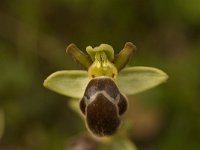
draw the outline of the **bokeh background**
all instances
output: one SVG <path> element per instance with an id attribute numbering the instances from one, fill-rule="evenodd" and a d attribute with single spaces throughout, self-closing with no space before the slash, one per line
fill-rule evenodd
<path id="1" fill-rule="evenodd" d="M 140 150 L 198 150 L 200 147 L 200 103 L 199 99 L 200 85 L 200 0 L 161 0 L 123 0 L 41 0 L 1 0 L 0 3 L 0 150 L 65 150 L 69 149 L 69 143 L 74 144 L 80 143 L 83 134 L 87 132 L 83 121 L 79 115 L 68 106 L 69 98 L 57 94 L 46 89 L 42 86 L 43 80 L 50 74 L 58 70 L 71 69 L 81 69 L 65 52 L 66 46 L 72 42 L 77 44 L 78 47 L 84 51 L 87 45 L 96 46 L 102 43 L 106 43 L 112 45 L 116 52 L 122 49 L 126 41 L 131 41 L 138 47 L 130 63 L 131 67 L 135 65 L 156 67 L 161 69 L 168 73 L 169 77 L 168 82 L 153 89 L 137 95 L 129 97 L 130 104 L 130 108 L 125 117 L 124 122 L 129 122 L 129 131 L 128 137 L 136 146 Z M 92 143 L 89 139 L 85 138 L 87 143 Z"/>

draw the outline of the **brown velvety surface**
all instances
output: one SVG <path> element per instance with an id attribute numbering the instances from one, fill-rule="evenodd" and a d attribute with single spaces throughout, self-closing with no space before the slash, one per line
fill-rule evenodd
<path id="1" fill-rule="evenodd" d="M 115 133 L 118 128 L 120 124 L 120 120 L 119 118 L 117 109 L 115 105 L 108 100 L 106 98 L 103 94 L 99 94 L 96 98 L 97 99 L 90 104 L 89 104 L 86 110 L 86 119 L 88 127 L 95 135 L 100 136 L 113 135 L 111 134 Z"/>

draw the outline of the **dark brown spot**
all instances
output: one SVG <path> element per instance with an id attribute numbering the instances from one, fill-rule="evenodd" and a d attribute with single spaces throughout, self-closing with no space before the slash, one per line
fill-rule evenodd
<path id="1" fill-rule="evenodd" d="M 92 103 L 88 105 L 86 111 L 87 111 L 86 116 L 86 120 L 89 130 L 97 136 L 108 136 L 114 134 L 117 130 L 120 124 L 120 120 L 118 114 L 116 106 L 106 98 L 103 94 L 99 94 L 96 98 Z"/>
<path id="2" fill-rule="evenodd" d="M 85 98 L 82 98 L 79 105 L 80 106 L 80 110 L 81 110 L 83 114 L 85 114 L 85 110 L 86 106 L 84 99 Z"/>
<path id="3" fill-rule="evenodd" d="M 118 105 L 119 111 L 119 115 L 121 115 L 125 113 L 127 109 L 128 105 L 127 99 L 121 94 L 120 95 L 120 99 Z"/>

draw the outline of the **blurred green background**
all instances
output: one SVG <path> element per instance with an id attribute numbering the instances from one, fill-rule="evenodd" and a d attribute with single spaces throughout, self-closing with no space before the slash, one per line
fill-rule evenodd
<path id="1" fill-rule="evenodd" d="M 130 66 L 137 65 L 150 66 L 159 68 L 168 73 L 169 79 L 167 83 L 153 89 L 137 95 L 129 97 L 130 107 L 128 112 L 125 117 L 124 122 L 131 122 L 128 137 L 140 150 L 198 150 L 200 146 L 200 103 L 199 99 L 200 85 L 200 0 L 161 0 L 151 0 L 147 1 L 143 0 L 98 0 L 94 1 L 90 0 L 11 0 L 0 0 L 0 68 L 1 72 L 0 77 L 0 150 L 65 150 L 69 149 L 69 143 L 87 131 L 83 120 L 68 105 L 68 98 L 57 94 L 46 89 L 42 86 L 43 80 L 50 74 L 58 70 L 71 69 L 81 69 L 65 52 L 66 46 L 72 42 L 77 44 L 80 49 L 84 50 L 87 45 L 96 46 L 102 43 L 106 43 L 112 45 L 116 52 L 122 49 L 126 41 L 132 41 L 138 48 L 130 62 Z"/>

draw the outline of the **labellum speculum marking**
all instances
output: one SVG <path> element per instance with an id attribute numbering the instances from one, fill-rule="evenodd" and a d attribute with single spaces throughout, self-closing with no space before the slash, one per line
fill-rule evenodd
<path id="1" fill-rule="evenodd" d="M 159 69 L 151 67 L 137 66 L 124 68 L 128 62 L 129 59 L 132 54 L 135 47 L 131 42 L 127 42 L 122 50 L 118 54 L 114 55 L 114 51 L 112 47 L 106 44 L 102 44 L 98 47 L 93 48 L 89 45 L 86 49 L 88 55 L 84 53 L 77 48 L 75 44 L 70 44 L 67 48 L 67 53 L 73 57 L 75 61 L 82 65 L 87 71 L 79 70 L 64 70 L 55 72 L 48 76 L 44 82 L 44 86 L 49 89 L 63 95 L 75 98 L 76 99 L 80 99 L 80 103 L 79 107 L 86 120 L 86 125 L 91 133 L 99 137 L 112 135 L 116 132 L 120 125 L 121 117 L 125 112 L 127 110 L 128 104 L 126 96 L 122 94 L 132 95 L 147 90 L 156 86 L 166 81 L 168 77 L 166 73 Z"/>

